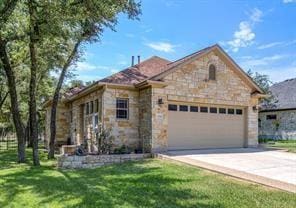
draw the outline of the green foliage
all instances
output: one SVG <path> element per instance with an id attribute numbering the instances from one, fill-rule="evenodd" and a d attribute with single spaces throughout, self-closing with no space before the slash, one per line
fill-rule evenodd
<path id="1" fill-rule="evenodd" d="M 269 92 L 269 87 L 270 87 L 272 83 L 268 75 L 257 73 L 259 72 L 255 72 L 255 73 L 250 70 L 248 70 L 247 73 L 257 84 L 265 93 L 269 93 L 270 91 Z"/>
<path id="2" fill-rule="evenodd" d="M 98 134 L 97 141 L 96 141 L 99 155 L 100 154 L 110 154 L 112 149 L 114 140 L 115 138 L 111 133 L 111 129 L 107 129 L 103 128 Z"/>
<path id="3" fill-rule="evenodd" d="M 162 160 L 150 159 L 140 162 L 130 162 L 92 169 L 78 170 L 61 170 L 57 169 L 55 160 L 50 161 L 46 160 L 46 154 L 40 150 L 40 159 L 43 167 L 32 167 L 31 155 L 31 151 L 28 151 L 28 163 L 21 165 L 14 163 L 15 153 L 11 152 L 6 152 L 0 155 L 0 207 L 52 207 L 56 208 L 69 207 L 90 207 L 98 208 L 123 207 L 127 208 L 140 207 L 157 207 L 176 208 L 203 207 L 212 208 L 216 207 L 231 208 L 235 207 L 246 208 L 276 208 L 280 207 L 287 208 L 296 208 L 295 194 L 281 191 L 265 187 L 257 184 L 249 183 L 219 174 L 206 171 L 202 169 Z"/>

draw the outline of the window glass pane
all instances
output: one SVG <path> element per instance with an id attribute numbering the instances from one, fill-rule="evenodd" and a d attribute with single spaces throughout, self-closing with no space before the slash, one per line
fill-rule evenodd
<path id="1" fill-rule="evenodd" d="M 177 111 L 177 105 L 169 104 L 168 106 L 168 110 L 171 111 Z"/>
<path id="2" fill-rule="evenodd" d="M 180 105 L 179 107 L 179 111 L 188 111 L 188 106 L 184 105 Z"/>
<path id="3" fill-rule="evenodd" d="M 222 114 L 226 114 L 226 108 L 219 108 L 219 113 Z"/>
<path id="4" fill-rule="evenodd" d="M 234 114 L 234 109 L 228 109 L 228 114 Z"/>
<path id="5" fill-rule="evenodd" d="M 276 120 L 277 119 L 277 115 L 273 114 L 274 115 L 266 115 L 266 119 L 269 120 Z"/>
<path id="6" fill-rule="evenodd" d="M 190 106 L 190 111 L 193 112 L 198 112 L 198 106 Z"/>
<path id="7" fill-rule="evenodd" d="M 86 103 L 86 115 L 90 114 L 89 113 L 89 103 Z"/>
<path id="8" fill-rule="evenodd" d="M 215 107 L 210 107 L 210 113 L 217 113 L 217 108 Z"/>
<path id="9" fill-rule="evenodd" d="M 200 107 L 200 112 L 204 112 L 207 113 L 208 111 L 208 107 Z"/>
<path id="10" fill-rule="evenodd" d="M 236 114 L 238 115 L 242 115 L 243 113 L 242 109 L 236 109 Z"/>
<path id="11" fill-rule="evenodd" d="M 127 104 L 128 100 L 126 99 L 117 99 L 116 106 L 118 108 L 127 108 L 128 107 Z"/>
<path id="12" fill-rule="evenodd" d="M 99 103 L 97 98 L 95 101 L 95 112 L 98 112 L 99 110 Z"/>
<path id="13" fill-rule="evenodd" d="M 116 118 L 124 119 L 128 119 L 128 99 L 118 98 L 116 100 Z"/>
<path id="14" fill-rule="evenodd" d="M 212 63 L 209 67 L 209 80 L 215 80 L 216 78 L 216 68 Z"/>
<path id="15" fill-rule="evenodd" d="M 92 100 L 90 103 L 90 112 L 92 115 L 94 108 L 94 104 Z"/>
<path id="16" fill-rule="evenodd" d="M 117 118 L 126 119 L 128 118 L 127 110 L 122 110 L 118 109 L 116 112 L 117 114 Z"/>

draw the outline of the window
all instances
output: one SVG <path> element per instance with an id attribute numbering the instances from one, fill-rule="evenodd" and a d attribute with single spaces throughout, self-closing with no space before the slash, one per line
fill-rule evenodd
<path id="1" fill-rule="evenodd" d="M 273 114 L 271 115 L 266 115 L 266 120 L 276 120 L 277 119 L 277 115 Z"/>
<path id="2" fill-rule="evenodd" d="M 95 101 L 95 110 L 93 110 L 97 113 L 99 110 L 99 102 L 97 98 Z"/>
<path id="3" fill-rule="evenodd" d="M 187 113 L 188 109 L 188 106 L 184 105 L 180 105 L 179 107 L 179 111 L 186 111 Z"/>
<path id="4" fill-rule="evenodd" d="M 242 109 L 236 109 L 236 114 L 238 115 L 242 115 L 243 113 Z"/>
<path id="5" fill-rule="evenodd" d="M 128 99 L 117 98 L 116 101 L 116 118 L 121 119 L 128 119 Z"/>
<path id="6" fill-rule="evenodd" d="M 200 107 L 200 112 L 202 112 L 207 113 L 208 111 L 208 107 Z"/>
<path id="7" fill-rule="evenodd" d="M 211 64 L 209 67 L 209 80 L 216 80 L 216 69 L 215 65 Z"/>
<path id="8" fill-rule="evenodd" d="M 177 105 L 169 104 L 168 106 L 168 110 L 171 111 L 177 111 Z"/>
<path id="9" fill-rule="evenodd" d="M 226 108 L 219 108 L 219 113 L 222 114 L 226 114 Z"/>
<path id="10" fill-rule="evenodd" d="M 234 109 L 228 109 L 228 114 L 234 114 Z"/>
<path id="11" fill-rule="evenodd" d="M 86 103 L 86 115 L 90 114 L 89 113 L 89 103 Z"/>
<path id="12" fill-rule="evenodd" d="M 70 114 L 70 123 L 74 122 L 73 121 L 73 111 L 71 109 Z"/>
<path id="13" fill-rule="evenodd" d="M 90 103 L 90 114 L 92 114 L 94 109 L 94 102 L 92 100 Z"/>
<path id="14" fill-rule="evenodd" d="M 210 113 L 217 113 L 217 108 L 215 107 L 210 107 Z"/>
<path id="15" fill-rule="evenodd" d="M 198 107 L 196 106 L 190 106 L 190 112 L 198 112 Z"/>

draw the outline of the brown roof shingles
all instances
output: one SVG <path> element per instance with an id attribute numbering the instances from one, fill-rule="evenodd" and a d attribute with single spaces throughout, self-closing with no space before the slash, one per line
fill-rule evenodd
<path id="1" fill-rule="evenodd" d="M 139 64 L 137 64 L 119 72 L 112 75 L 101 80 L 98 81 L 100 82 L 104 82 L 120 84 L 136 84 L 150 77 L 158 74 L 162 72 L 166 67 L 171 62 L 165 59 L 155 56 L 152 57 L 144 61 Z"/>

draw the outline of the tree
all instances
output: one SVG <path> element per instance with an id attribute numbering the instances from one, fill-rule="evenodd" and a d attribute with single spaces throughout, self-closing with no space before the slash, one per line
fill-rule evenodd
<path id="1" fill-rule="evenodd" d="M 247 72 L 247 73 L 255 82 L 265 93 L 269 94 L 270 92 L 269 87 L 270 87 L 272 83 L 268 75 L 257 73 L 259 72 L 253 72 L 249 69 Z"/>
<path id="2" fill-rule="evenodd" d="M 65 12 L 70 16 L 66 20 L 61 23 L 64 25 L 75 25 L 77 29 L 68 34 L 70 39 L 74 42 L 73 47 L 68 56 L 65 63 L 62 67 L 61 73 L 59 79 L 53 98 L 51 109 L 50 132 L 50 137 L 48 158 L 54 158 L 54 154 L 56 131 L 56 111 L 60 95 L 59 94 L 67 72 L 70 66 L 74 64 L 79 58 L 79 50 L 81 45 L 85 43 L 93 42 L 98 41 L 105 27 L 111 28 L 113 31 L 117 21 L 117 15 L 120 13 L 124 13 L 128 14 L 128 17 L 132 19 L 136 18 L 140 13 L 140 4 L 135 2 L 132 0 L 126 0 L 118 1 L 114 0 L 104 1 L 96 1 L 91 0 L 87 1 L 75 1 L 67 5 L 64 5 L 64 9 L 70 13 Z M 74 21 L 67 21 L 72 20 Z"/>

